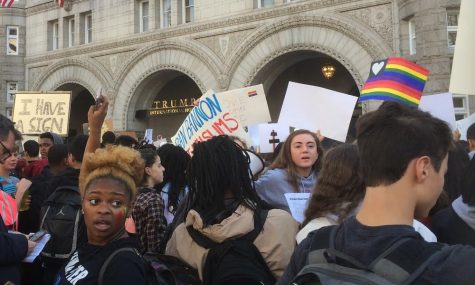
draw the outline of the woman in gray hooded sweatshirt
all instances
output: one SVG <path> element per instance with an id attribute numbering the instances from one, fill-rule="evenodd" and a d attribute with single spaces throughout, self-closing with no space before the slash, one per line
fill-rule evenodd
<path id="1" fill-rule="evenodd" d="M 260 197 L 272 207 L 284 210 L 290 212 L 288 204 L 285 197 L 285 193 L 311 193 L 317 181 L 317 174 L 320 169 L 323 156 L 323 150 L 318 139 L 316 134 L 307 130 L 297 130 L 289 135 L 275 161 L 271 165 L 269 170 L 256 181 L 255 186 Z"/>

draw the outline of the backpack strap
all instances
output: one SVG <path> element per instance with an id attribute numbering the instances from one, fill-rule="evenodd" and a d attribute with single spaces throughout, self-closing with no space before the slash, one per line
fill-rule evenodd
<path id="1" fill-rule="evenodd" d="M 106 260 L 101 267 L 99 274 L 98 281 L 98 285 L 102 285 L 103 283 L 104 275 L 107 268 L 110 263 L 114 257 L 118 254 L 122 252 L 132 252 L 138 255 L 140 255 L 136 249 L 134 248 L 128 247 L 124 247 L 126 248 L 120 248 L 114 251 Z"/>
<path id="2" fill-rule="evenodd" d="M 237 239 L 244 239 L 252 242 L 255 240 L 262 230 L 266 219 L 268 215 L 269 210 L 260 210 L 258 214 L 256 210 L 253 215 L 254 219 L 254 229 L 250 232 L 243 236 Z M 192 225 L 185 227 L 195 243 L 204 248 L 209 249 L 220 245 L 220 243 L 215 242 L 198 231 L 198 230 L 194 229 Z"/>

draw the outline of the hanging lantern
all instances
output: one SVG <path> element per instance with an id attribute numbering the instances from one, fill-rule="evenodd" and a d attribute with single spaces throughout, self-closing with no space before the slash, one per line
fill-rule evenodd
<path id="1" fill-rule="evenodd" d="M 329 64 L 326 64 L 322 66 L 322 73 L 326 79 L 329 79 L 333 77 L 335 73 L 335 67 L 333 65 Z"/>

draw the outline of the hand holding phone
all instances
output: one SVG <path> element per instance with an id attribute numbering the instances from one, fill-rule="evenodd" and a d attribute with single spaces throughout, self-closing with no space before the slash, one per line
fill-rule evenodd
<path id="1" fill-rule="evenodd" d="M 35 241 L 35 242 L 42 238 L 46 233 L 46 231 L 42 230 L 39 231 L 30 236 L 29 239 L 31 241 Z"/>

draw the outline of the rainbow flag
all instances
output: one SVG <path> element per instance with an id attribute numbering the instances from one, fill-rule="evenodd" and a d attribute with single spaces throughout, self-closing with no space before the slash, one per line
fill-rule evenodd
<path id="1" fill-rule="evenodd" d="M 410 61 L 403 58 L 391 57 L 385 60 L 373 62 L 371 66 L 370 74 L 365 84 L 362 89 L 359 101 L 377 100 L 390 101 L 396 101 L 413 106 L 418 106 L 420 101 L 425 84 L 428 78 L 429 71 L 426 69 Z"/>

